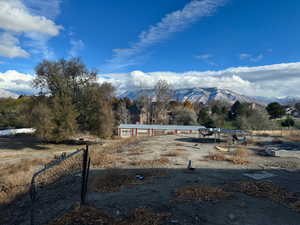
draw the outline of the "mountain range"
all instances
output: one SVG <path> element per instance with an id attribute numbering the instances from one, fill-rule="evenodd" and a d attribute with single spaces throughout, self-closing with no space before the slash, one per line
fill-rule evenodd
<path id="1" fill-rule="evenodd" d="M 0 98 L 18 98 L 19 95 L 13 92 L 1 89 L 0 90 Z"/>
<path id="2" fill-rule="evenodd" d="M 173 99 L 181 102 L 188 101 L 192 103 L 199 103 L 208 104 L 214 101 L 220 101 L 232 104 L 237 101 L 251 103 L 253 102 L 258 104 L 265 105 L 265 102 L 257 100 L 253 98 L 243 95 L 237 93 L 233 91 L 227 89 L 213 88 L 187 88 L 183 89 L 178 89 L 174 91 L 174 95 Z M 141 89 L 137 90 L 127 91 L 117 97 L 126 97 L 132 100 L 135 100 L 144 95 L 153 97 L 154 102 L 155 101 L 154 94 L 155 93 L 154 89 Z"/>
<path id="3" fill-rule="evenodd" d="M 291 97 L 291 96 L 279 98 L 273 97 L 265 97 L 259 96 L 251 97 L 244 95 L 238 93 L 227 89 L 215 88 L 204 88 L 198 87 L 200 88 L 191 88 L 177 89 L 174 91 L 174 95 L 173 99 L 183 102 L 187 100 L 193 103 L 200 102 L 207 104 L 214 101 L 220 101 L 232 104 L 236 101 L 252 103 L 253 102 L 261 105 L 265 105 L 271 102 L 278 102 L 283 105 L 290 104 L 297 102 L 300 102 L 300 97 Z M 154 97 L 155 93 L 154 89 L 135 89 L 137 90 L 126 91 L 121 93 L 116 96 L 119 97 L 126 97 L 132 100 L 136 100 L 141 96 L 151 96 L 155 101 Z M 0 98 L 18 98 L 19 94 L 8 90 L 0 89 Z"/>

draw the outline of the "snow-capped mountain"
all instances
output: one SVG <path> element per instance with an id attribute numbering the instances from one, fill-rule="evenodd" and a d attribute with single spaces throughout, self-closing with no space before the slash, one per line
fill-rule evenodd
<path id="1" fill-rule="evenodd" d="M 0 89 L 0 98 L 18 98 L 19 95 L 17 94 L 6 90 Z"/>
<path id="2" fill-rule="evenodd" d="M 277 102 L 283 105 L 296 104 L 294 103 L 300 102 L 300 97 L 294 97 L 290 96 L 282 97 L 266 97 L 256 96 L 255 99 L 259 101 L 265 102 L 266 103 Z"/>
<path id="3" fill-rule="evenodd" d="M 258 104 L 265 104 L 252 98 L 244 95 L 242 95 L 227 89 L 213 88 L 186 88 L 184 89 L 180 89 L 174 90 L 174 95 L 173 99 L 183 102 L 187 100 L 193 103 L 200 103 L 207 104 L 213 101 L 218 101 L 225 102 L 231 104 L 237 101 L 243 102 L 247 102 L 251 103 L 254 102 Z M 118 96 L 121 97 L 127 97 L 132 100 L 136 99 L 140 96 L 154 96 L 154 89 L 138 89 L 140 90 L 127 91 Z"/>

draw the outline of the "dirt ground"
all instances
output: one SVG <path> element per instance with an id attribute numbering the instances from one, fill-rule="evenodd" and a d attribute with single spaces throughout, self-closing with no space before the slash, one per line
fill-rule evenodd
<path id="1" fill-rule="evenodd" d="M 126 215 L 136 208 L 150 208 L 158 212 L 166 212 L 172 215 L 164 224 L 207 224 L 212 225 L 216 224 L 263 225 L 293 225 L 300 224 L 300 213 L 287 206 L 292 203 L 275 202 L 267 197 L 255 197 L 242 193 L 233 191 L 233 198 L 228 200 L 194 201 L 176 201 L 176 190 L 190 186 L 204 186 L 223 188 L 235 182 L 246 181 L 257 182 L 243 174 L 267 171 L 275 176 L 262 180 L 259 182 L 270 182 L 279 187 L 298 196 L 300 201 L 300 159 L 296 158 L 268 157 L 257 155 L 259 151 L 270 146 L 294 146 L 294 152 L 298 143 L 279 142 L 273 137 L 253 137 L 260 145 L 249 145 L 245 147 L 250 154 L 246 157 L 249 163 L 241 165 L 232 163 L 228 161 L 221 161 L 207 160 L 206 156 L 217 151 L 215 145 L 227 145 L 223 143 L 201 143 L 197 137 L 192 135 L 170 135 L 149 138 L 136 146 L 125 149 L 120 153 L 125 160 L 118 163 L 116 167 L 120 168 L 119 173 L 135 175 L 145 173 L 145 179 L 150 170 L 156 170 L 150 167 L 141 169 L 134 165 L 132 166 L 130 162 L 134 161 L 164 158 L 168 158 L 169 162 L 161 166 L 159 170 L 165 172 L 165 176 L 157 176 L 149 183 L 122 188 L 116 192 L 93 192 L 93 186 L 89 196 L 89 203 L 97 208 L 114 215 Z M 92 180 L 103 176 L 103 170 L 94 170 Z M 186 168 L 190 159 L 195 170 L 189 172 Z M 142 153 L 130 155 L 131 151 Z M 234 151 L 237 147 L 231 147 L 230 151 Z M 174 156 L 175 151 L 178 155 Z"/>
<path id="2" fill-rule="evenodd" d="M 164 136 L 148 137 L 137 143 L 128 145 L 113 152 L 114 160 L 108 165 L 95 165 L 90 174 L 88 197 L 88 205 L 114 218 L 127 218 L 134 209 L 150 209 L 157 213 L 165 213 L 169 216 L 160 223 L 145 222 L 140 224 L 173 224 L 190 225 L 194 224 L 221 225 L 300 225 L 300 159 L 296 157 L 271 157 L 261 155 L 262 150 L 270 147 L 292 151 L 296 153 L 300 152 L 300 144 L 275 137 L 249 137 L 249 142 L 247 146 L 242 145 L 228 146 L 226 142 L 215 143 L 209 139 L 199 140 L 197 135 L 168 135 Z M 53 157 L 54 151 L 47 145 L 48 150 L 38 149 L 44 147 L 39 145 L 12 149 L 5 148 L 5 142 L 0 138 L 0 158 L 8 160 L 5 155 L 16 154 L 20 157 L 38 156 L 43 150 L 43 157 Z M 244 175 L 262 172 L 269 172 L 273 177 L 257 180 Z M 238 160 L 227 160 L 234 158 L 235 150 L 243 148 L 243 154 L 237 156 Z M 91 220 L 100 221 L 87 213 L 90 224 L 117 224 L 115 223 L 92 223 Z M 221 146 L 225 148 L 229 148 L 229 152 L 221 152 L 214 147 Z M 211 155 L 222 154 L 221 160 L 212 160 Z M 60 151 L 68 151 L 68 145 L 59 150 L 54 144 L 53 149 Z M 52 223 L 56 225 L 63 225 L 76 224 L 68 222 Z M 186 169 L 190 159 L 193 170 Z M 138 224 L 132 222 L 123 224 Z M 238 189 L 237 184 L 242 184 Z"/>

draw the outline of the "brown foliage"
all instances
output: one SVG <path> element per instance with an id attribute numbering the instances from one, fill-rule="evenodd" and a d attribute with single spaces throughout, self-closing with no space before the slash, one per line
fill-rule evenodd
<path id="1" fill-rule="evenodd" d="M 215 152 L 217 153 L 209 153 L 209 155 L 204 158 L 207 159 L 217 161 L 225 161 L 230 162 L 234 164 L 239 164 L 243 165 L 244 164 L 248 164 L 249 162 L 248 160 L 242 159 L 244 158 L 238 155 L 228 156 L 227 157 L 224 153 L 220 152 Z M 239 152 L 235 154 L 245 154 L 240 152 Z"/>
<path id="2" fill-rule="evenodd" d="M 210 152 L 208 156 L 205 157 L 206 159 L 218 161 L 226 161 L 226 157 L 224 153 L 220 152 L 212 153 Z"/>
<path id="3" fill-rule="evenodd" d="M 0 172 L 0 204 L 8 203 L 14 200 L 18 196 L 28 191 L 30 186 L 30 179 L 33 173 L 36 166 L 42 165 L 47 163 L 51 160 L 39 159 L 34 159 L 30 160 L 28 159 L 24 159 L 16 164 L 12 164 L 0 167 L 1 174 Z"/>
<path id="4" fill-rule="evenodd" d="M 159 159 L 145 160 L 135 161 L 131 163 L 133 166 L 137 166 L 142 168 L 147 167 L 155 168 L 156 167 L 163 166 L 169 163 L 171 161 L 167 158 L 157 158 Z"/>
<path id="5" fill-rule="evenodd" d="M 227 188 L 232 191 L 242 192 L 243 193 L 250 196 L 257 197 L 263 197 L 268 198 L 276 202 L 277 202 L 281 203 L 285 201 L 288 196 L 288 192 L 273 183 L 269 181 L 240 181 L 238 182 L 234 182 L 227 185 Z"/>
<path id="6" fill-rule="evenodd" d="M 248 157 L 250 154 L 248 150 L 244 147 L 239 147 L 241 148 L 237 148 L 236 150 L 232 152 L 232 156 L 233 155 L 237 157 Z"/>
<path id="7" fill-rule="evenodd" d="M 182 200 L 189 200 L 206 201 L 223 200 L 232 198 L 232 194 L 223 190 L 222 188 L 206 186 L 207 185 L 198 185 L 196 186 L 190 186 L 178 189 L 177 189 L 175 193 L 177 197 L 178 198 Z"/>
<path id="8" fill-rule="evenodd" d="M 155 213 L 153 210 L 144 208 L 138 208 L 134 209 L 132 213 L 127 217 L 120 219 L 115 219 L 98 209 L 93 207 L 85 206 L 86 207 L 77 208 L 52 222 L 48 225 L 81 225 L 85 224 L 94 225 L 159 225 L 163 223 L 166 218 L 170 216 L 170 214 L 164 213 Z"/>

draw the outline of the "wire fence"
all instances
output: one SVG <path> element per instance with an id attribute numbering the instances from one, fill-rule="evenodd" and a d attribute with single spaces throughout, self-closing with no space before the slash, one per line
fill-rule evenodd
<path id="1" fill-rule="evenodd" d="M 31 225 L 41 225 L 45 224 L 69 210 L 74 204 L 79 203 L 84 204 L 85 202 L 89 167 L 90 161 L 88 155 L 88 145 L 86 150 L 78 150 L 67 155 L 63 154 L 57 159 L 45 165 L 44 168 L 35 173 L 32 178 L 30 190 L 31 206 L 30 221 Z"/>

